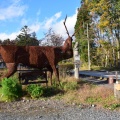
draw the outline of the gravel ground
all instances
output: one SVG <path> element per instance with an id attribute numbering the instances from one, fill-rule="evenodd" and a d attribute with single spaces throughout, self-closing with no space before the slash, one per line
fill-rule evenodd
<path id="1" fill-rule="evenodd" d="M 120 120 L 120 109 L 119 111 L 115 111 L 107 110 L 100 108 L 98 108 L 98 106 L 93 107 L 95 106 L 77 105 L 69 105 L 65 103 L 63 101 L 51 99 L 45 100 L 27 100 L 23 98 L 23 100 L 14 102 L 6 103 L 0 103 L 0 120 Z M 108 84 L 104 84 L 104 81 L 98 85 L 104 85 L 105 87 L 109 87 L 113 89 L 113 84 L 112 86 Z M 97 81 L 95 79 L 91 78 L 92 79 L 84 78 L 94 83 L 94 80 Z M 99 80 L 97 83 L 98 84 Z"/>
<path id="2" fill-rule="evenodd" d="M 120 111 L 113 111 L 105 110 L 100 108 L 88 106 L 82 105 L 68 105 L 66 104 L 62 101 L 50 99 L 48 100 L 23 100 L 15 102 L 7 103 L 0 103 L 0 120 L 120 120 Z"/>

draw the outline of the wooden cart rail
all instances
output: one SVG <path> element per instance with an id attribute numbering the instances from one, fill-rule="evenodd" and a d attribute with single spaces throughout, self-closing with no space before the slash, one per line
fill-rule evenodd
<path id="1" fill-rule="evenodd" d="M 29 70 L 17 70 L 20 83 L 24 84 L 33 84 L 42 83 L 46 83 L 46 86 L 48 82 L 47 77 L 47 70 L 31 70 L 27 69 Z M 23 79 L 25 82 L 23 83 Z M 37 79 L 40 78 L 40 80 Z"/>

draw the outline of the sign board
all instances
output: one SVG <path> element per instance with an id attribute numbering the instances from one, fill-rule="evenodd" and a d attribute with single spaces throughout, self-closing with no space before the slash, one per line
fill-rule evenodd
<path id="1" fill-rule="evenodd" d="M 80 62 L 81 61 L 78 60 L 74 61 L 74 64 L 80 64 Z"/>
<path id="2" fill-rule="evenodd" d="M 80 62 L 80 55 L 75 55 L 74 57 L 74 61 L 75 61 L 79 60 Z"/>
<path id="3" fill-rule="evenodd" d="M 75 55 L 74 58 L 74 63 L 75 65 L 79 65 L 80 63 L 80 55 Z"/>
<path id="4" fill-rule="evenodd" d="M 75 68 L 80 68 L 80 64 L 75 64 Z"/>

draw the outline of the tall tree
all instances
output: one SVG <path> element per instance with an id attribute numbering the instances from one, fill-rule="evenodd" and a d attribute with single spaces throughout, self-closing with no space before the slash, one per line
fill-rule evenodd
<path id="1" fill-rule="evenodd" d="M 80 45 L 79 49 L 80 55 L 82 61 L 88 62 L 88 57 L 91 57 L 88 55 L 89 49 L 88 45 L 90 44 L 90 51 L 91 51 L 90 53 L 92 54 L 93 47 L 95 47 L 94 44 L 93 40 L 94 36 L 92 25 L 92 17 L 91 17 L 88 5 L 82 1 L 81 7 L 79 8 L 78 12 L 77 19 L 75 27 L 75 33 L 76 33 L 75 35 L 76 39 L 79 43 Z"/>
<path id="2" fill-rule="evenodd" d="M 45 32 L 45 37 L 41 40 L 44 41 L 44 45 L 49 46 L 61 46 L 62 45 L 64 40 L 63 37 L 58 34 L 57 34 L 50 28 L 46 34 Z"/>
<path id="3" fill-rule="evenodd" d="M 5 45 L 15 45 L 16 43 L 16 41 L 14 40 L 6 39 L 0 42 L 2 43 L 0 44 Z"/>
<path id="4" fill-rule="evenodd" d="M 118 50 L 120 49 L 120 1 L 118 0 L 98 0 L 100 1 L 94 0 L 87 0 L 89 1 L 88 5 L 89 3 L 90 10 L 94 17 L 94 15 L 96 15 L 98 20 L 97 23 L 97 28 L 102 32 L 101 36 L 105 38 L 103 38 L 101 39 L 108 40 L 113 46 L 113 52 L 115 51 L 114 47 L 117 47 Z M 119 51 L 118 51 L 117 58 L 120 59 L 120 55 Z M 113 54 L 115 54 L 114 52 Z"/>
<path id="5" fill-rule="evenodd" d="M 120 60 L 120 52 L 119 54 L 120 48 L 120 0 L 82 0 L 82 3 L 80 8 L 80 12 L 78 12 L 78 17 L 75 28 L 76 32 L 79 26 L 80 28 L 78 34 L 76 34 L 76 37 L 79 41 L 81 38 L 84 39 L 85 27 L 82 27 L 86 25 L 85 24 L 83 21 L 83 18 L 85 21 L 85 18 L 89 18 L 90 15 L 91 17 L 91 21 L 89 21 L 89 28 L 92 28 L 89 31 L 89 37 L 93 37 L 90 39 L 94 39 L 94 43 L 96 44 L 94 47 L 94 54 L 92 53 L 94 60 L 93 58 L 94 63 L 99 63 L 96 61 L 99 60 L 104 63 L 101 64 L 109 67 L 111 63 L 115 65 L 116 61 L 118 61 L 119 58 Z M 103 59 L 103 56 L 105 56 L 106 60 Z M 84 6 L 87 6 L 87 9 L 82 9 L 86 7 Z M 99 52 L 100 50 L 104 51 L 106 52 Z M 109 53 L 110 51 L 111 55 Z M 95 60 L 96 58 L 97 60 Z M 91 31 L 91 34 L 90 32 Z M 91 57 L 92 59 L 92 56 Z"/>
<path id="6" fill-rule="evenodd" d="M 33 46 L 38 46 L 39 44 L 39 42 L 36 37 L 36 33 L 35 32 L 31 33 L 30 32 L 30 28 L 29 30 L 28 26 L 24 26 L 21 30 L 21 33 L 17 36 L 16 41 L 17 39 L 17 45 L 26 46 L 24 45 Z"/>

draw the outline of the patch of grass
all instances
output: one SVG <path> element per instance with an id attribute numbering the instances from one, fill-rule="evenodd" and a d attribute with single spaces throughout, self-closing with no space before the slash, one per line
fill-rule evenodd
<path id="1" fill-rule="evenodd" d="M 41 98 L 53 97 L 56 99 L 61 99 L 68 103 L 73 104 L 71 103 L 80 104 L 94 104 L 101 107 L 112 109 L 118 109 L 120 106 L 119 102 L 114 98 L 114 91 L 111 89 L 107 88 L 103 86 L 98 86 L 87 82 L 82 80 L 76 80 L 75 78 L 67 76 L 68 77 L 62 78 L 60 78 L 61 84 L 62 87 L 58 86 L 57 82 L 58 82 L 54 77 L 53 82 L 53 86 L 47 88 L 44 87 L 43 91 L 43 95 L 41 95 Z"/>
<path id="2" fill-rule="evenodd" d="M 94 104 L 101 107 L 108 109 L 114 110 L 115 109 L 119 109 L 120 107 L 120 101 L 116 100 L 114 97 L 114 92 L 112 89 L 104 87 L 105 86 L 99 86 L 91 84 L 86 81 L 81 80 L 77 80 L 73 77 L 67 76 L 66 77 L 60 78 L 61 84 L 61 86 L 58 86 L 58 82 L 56 79 L 56 77 L 53 77 L 53 85 L 47 87 L 43 85 L 29 85 L 32 87 L 27 88 L 27 86 L 25 86 L 22 88 L 24 92 L 27 92 L 24 95 L 24 97 L 29 95 L 33 97 L 32 98 L 48 99 L 51 97 L 55 99 L 61 99 L 68 103 L 73 104 L 71 103 L 80 104 Z M 0 101 L 2 96 L 2 101 L 4 98 L 2 95 L 2 91 L 2 87 L 0 87 Z"/>
<path id="3" fill-rule="evenodd" d="M 76 81 L 71 81 L 73 82 L 61 82 L 61 85 L 64 91 L 65 90 L 66 91 L 73 90 L 77 89 L 78 85 Z"/>
<path id="4" fill-rule="evenodd" d="M 41 85 L 34 84 L 30 84 L 32 85 L 28 85 L 28 88 L 27 86 L 26 90 L 28 93 L 32 98 L 36 98 L 49 97 L 53 96 L 63 91 L 59 89 L 59 88 L 51 86 L 52 87 L 48 86 L 50 87 L 46 87 Z"/>
<path id="5" fill-rule="evenodd" d="M 91 86 L 87 84 L 88 85 L 85 85 L 80 89 L 78 94 L 81 96 L 82 96 L 81 101 L 83 102 L 85 102 L 83 101 L 97 104 L 101 104 L 102 105 L 106 103 L 104 101 L 108 100 L 106 101 L 109 102 L 113 101 L 113 97 L 110 96 L 113 96 L 113 91 L 112 90 L 101 86 L 91 87 Z"/>
<path id="6" fill-rule="evenodd" d="M 68 91 L 79 89 L 77 88 L 79 87 L 78 80 L 75 79 L 75 78 L 67 76 L 68 77 L 62 78 L 61 79 L 61 86 L 63 90 L 67 92 Z"/>
<path id="7" fill-rule="evenodd" d="M 43 90 L 44 88 L 42 86 L 34 84 L 29 84 L 31 85 L 28 85 L 27 89 L 26 89 L 28 93 L 28 95 L 29 93 L 31 97 L 34 98 L 38 98 L 42 96 L 43 94 Z"/>
<path id="8" fill-rule="evenodd" d="M 99 97 L 96 98 L 95 96 L 93 97 L 94 96 L 86 98 L 86 102 L 92 104 L 100 102 L 102 99 Z"/>
<path id="9" fill-rule="evenodd" d="M 119 101 L 116 101 L 115 97 L 114 99 L 114 91 L 111 89 L 107 88 L 103 86 L 99 86 L 88 83 L 80 82 L 79 80 L 78 84 L 79 82 L 79 85 L 77 89 L 70 91 L 72 90 L 69 90 L 66 92 L 65 93 L 63 97 L 62 97 L 66 102 L 71 103 L 82 104 L 80 103 L 85 104 L 94 104 L 101 107 L 114 109 L 119 108 L 120 108 Z"/>
<path id="10" fill-rule="evenodd" d="M 2 87 L 0 87 L 0 97 L 2 94 Z"/>
<path id="11" fill-rule="evenodd" d="M 43 97 L 51 97 L 57 95 L 59 96 L 59 93 L 63 93 L 63 91 L 56 87 L 55 87 L 49 86 L 51 87 L 44 87 L 43 93 Z"/>
<path id="12" fill-rule="evenodd" d="M 22 96 L 22 85 L 20 84 L 19 83 L 18 79 L 15 77 L 11 77 L 9 78 L 5 78 L 2 80 L 1 87 L 2 85 L 1 92 L 1 97 L 4 101 L 4 99 L 7 101 L 12 101 L 18 99 Z"/>
<path id="13" fill-rule="evenodd" d="M 113 104 L 109 104 L 111 105 L 106 104 L 105 103 L 104 108 L 111 109 L 109 110 L 114 110 L 118 108 L 120 108 L 120 103 L 115 103 Z"/>

